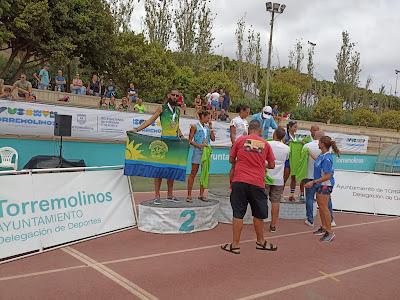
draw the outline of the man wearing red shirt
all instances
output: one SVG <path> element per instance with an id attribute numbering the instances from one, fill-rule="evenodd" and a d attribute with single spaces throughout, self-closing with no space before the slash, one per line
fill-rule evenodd
<path id="1" fill-rule="evenodd" d="M 253 222 L 257 238 L 256 249 L 274 251 L 278 248 L 265 240 L 263 231 L 264 225 L 263 219 L 268 218 L 268 212 L 267 195 L 265 191 L 265 184 L 264 180 L 266 167 L 266 161 L 269 169 L 275 168 L 275 158 L 270 145 L 261 137 L 262 131 L 261 124 L 256 119 L 250 122 L 248 130 L 249 134 L 241 137 L 236 141 L 230 152 L 230 163 L 235 165 L 232 183 L 232 190 L 230 198 L 233 214 L 233 243 L 220 246 L 224 250 L 236 254 L 240 254 L 240 238 L 243 225 L 243 218 L 246 212 L 248 204 L 250 204 L 253 217 Z"/>

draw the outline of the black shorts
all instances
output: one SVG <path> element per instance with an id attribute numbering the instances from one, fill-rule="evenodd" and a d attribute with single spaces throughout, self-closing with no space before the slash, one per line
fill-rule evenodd
<path id="1" fill-rule="evenodd" d="M 246 213 L 248 204 L 250 204 L 251 209 L 253 217 L 260 219 L 264 219 L 268 218 L 268 208 L 267 195 L 264 188 L 249 184 L 241 182 L 232 182 L 232 191 L 230 196 L 230 200 L 233 212 L 233 217 L 237 219 L 243 219 Z"/>

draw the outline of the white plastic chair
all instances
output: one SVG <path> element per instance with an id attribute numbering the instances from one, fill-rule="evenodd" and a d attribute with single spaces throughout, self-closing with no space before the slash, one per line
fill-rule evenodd
<path id="1" fill-rule="evenodd" d="M 18 167 L 18 154 L 16 150 L 10 147 L 4 147 L 0 148 L 0 156 L 1 160 L 0 164 L 0 168 L 12 168 L 16 171 Z M 15 156 L 15 160 L 16 161 L 12 162 L 14 156 Z"/>

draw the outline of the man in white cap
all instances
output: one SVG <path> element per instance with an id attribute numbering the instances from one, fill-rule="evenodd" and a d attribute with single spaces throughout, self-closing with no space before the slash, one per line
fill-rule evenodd
<path id="1" fill-rule="evenodd" d="M 277 125 L 273 117 L 272 112 L 272 108 L 269 106 L 265 106 L 260 113 L 258 113 L 252 116 L 252 120 L 257 120 L 262 126 L 262 136 L 264 139 L 268 139 L 269 128 L 276 129 Z"/>

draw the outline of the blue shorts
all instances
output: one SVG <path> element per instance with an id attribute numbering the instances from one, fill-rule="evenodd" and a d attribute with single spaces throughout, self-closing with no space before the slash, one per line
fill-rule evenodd
<path id="1" fill-rule="evenodd" d="M 326 195 L 330 195 L 332 193 L 333 189 L 333 187 L 331 186 L 319 186 L 316 191 L 319 194 Z"/>
<path id="2" fill-rule="evenodd" d="M 218 108 L 219 106 L 219 101 L 217 100 L 212 100 L 211 104 L 212 108 Z"/>
<path id="3" fill-rule="evenodd" d="M 192 156 L 192 164 L 199 164 L 199 165 L 201 164 L 201 160 L 203 152 L 203 150 L 198 148 L 194 148 Z"/>
<path id="4" fill-rule="evenodd" d="M 290 169 L 290 164 L 289 160 L 286 160 L 285 163 L 285 168 Z"/>

